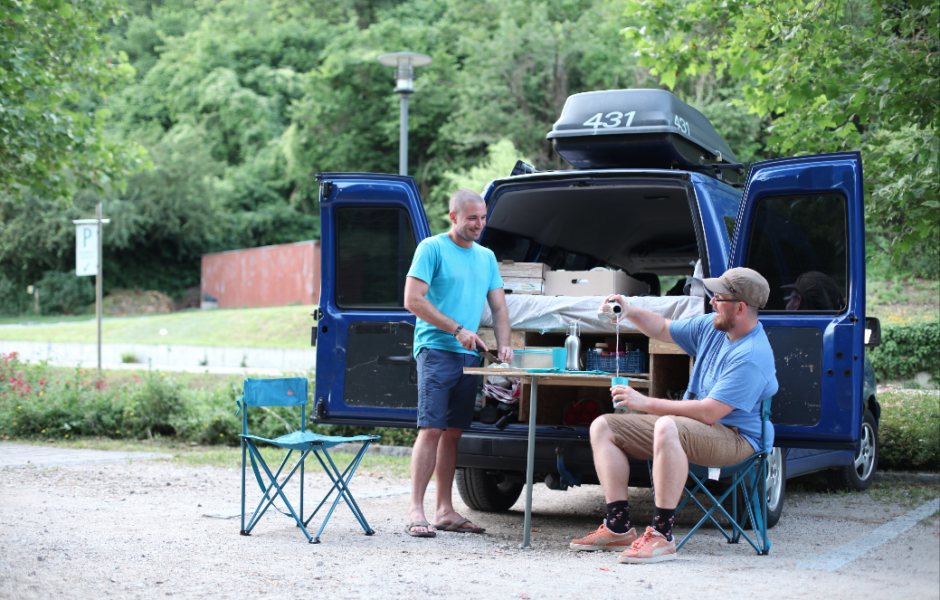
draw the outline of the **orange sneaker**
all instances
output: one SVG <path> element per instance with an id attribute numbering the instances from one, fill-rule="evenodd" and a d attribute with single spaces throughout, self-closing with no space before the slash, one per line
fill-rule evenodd
<path id="1" fill-rule="evenodd" d="M 664 536 L 652 527 L 647 527 L 646 532 L 632 544 L 630 548 L 623 552 L 618 558 L 618 562 L 632 564 L 643 564 L 661 562 L 676 559 L 675 538 L 668 542 Z"/>
<path id="2" fill-rule="evenodd" d="M 620 551 L 629 547 L 637 538 L 636 532 L 633 527 L 625 533 L 620 534 L 610 531 L 603 522 L 595 531 L 580 539 L 573 540 L 570 544 L 570 550 L 577 551 Z"/>

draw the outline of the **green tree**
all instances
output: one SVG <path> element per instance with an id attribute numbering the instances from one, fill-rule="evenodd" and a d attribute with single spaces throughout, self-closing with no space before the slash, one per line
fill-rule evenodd
<path id="1" fill-rule="evenodd" d="M 940 178 L 938 172 L 940 105 L 937 92 L 940 79 L 940 6 L 933 0 L 890 2 L 886 0 L 861 0 L 834 2 L 823 0 L 774 0 L 768 3 L 743 0 L 648 0 L 628 2 L 625 12 L 630 25 L 623 33 L 636 49 L 641 64 L 671 89 L 681 80 L 707 73 L 730 76 L 742 88 L 743 98 L 738 102 L 755 114 L 771 120 L 769 143 L 772 151 L 785 155 L 852 150 L 865 151 L 868 223 L 888 233 L 894 258 L 901 259 L 915 245 L 931 243 L 940 233 Z"/>
<path id="2" fill-rule="evenodd" d="M 17 197 L 29 192 L 67 200 L 74 190 L 88 187 L 101 189 L 111 183 L 119 183 L 143 164 L 143 154 L 138 146 L 111 141 L 102 134 L 108 113 L 95 102 L 82 102 L 99 97 L 134 74 L 121 55 L 111 55 L 104 50 L 108 39 L 101 32 L 108 23 L 122 16 L 119 0 L 87 0 L 77 3 L 60 0 L 0 0 L 0 161 L 0 192 Z"/>

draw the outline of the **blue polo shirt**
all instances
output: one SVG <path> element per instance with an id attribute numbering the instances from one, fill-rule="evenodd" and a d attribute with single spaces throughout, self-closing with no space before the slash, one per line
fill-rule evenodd
<path id="1" fill-rule="evenodd" d="M 426 298 L 442 313 L 472 332 L 478 331 L 488 292 L 504 286 L 493 251 L 474 243 L 470 249 L 456 245 L 445 233 L 423 240 L 417 247 L 408 275 L 428 283 L 429 288 Z M 451 332 L 445 332 L 418 318 L 414 338 L 414 356 L 424 347 L 454 352 L 477 355 L 477 352 L 464 349 Z"/>
<path id="2" fill-rule="evenodd" d="M 734 342 L 729 341 L 725 332 L 716 330 L 713 325 L 714 313 L 688 319 L 672 321 L 670 325 L 670 335 L 677 345 L 696 359 L 684 400 L 711 398 L 733 407 L 733 411 L 718 421 L 729 427 L 737 427 L 740 434 L 746 438 L 756 450 L 760 450 L 761 426 L 760 412 L 762 400 L 774 395 L 778 389 L 773 352 L 762 326 L 759 322 L 746 336 Z M 767 434 L 767 448 L 773 447 L 773 428 L 769 426 Z"/>

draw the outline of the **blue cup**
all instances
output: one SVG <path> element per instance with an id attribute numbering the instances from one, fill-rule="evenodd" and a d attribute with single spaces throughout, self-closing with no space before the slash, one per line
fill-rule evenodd
<path id="1" fill-rule="evenodd" d="M 611 382 L 611 387 L 619 385 L 629 386 L 629 377 L 612 377 Z"/>
<path id="2" fill-rule="evenodd" d="M 562 348 L 552 348 L 552 368 L 555 369 L 565 370 L 566 366 L 567 352 L 566 348 L 560 347 Z"/>

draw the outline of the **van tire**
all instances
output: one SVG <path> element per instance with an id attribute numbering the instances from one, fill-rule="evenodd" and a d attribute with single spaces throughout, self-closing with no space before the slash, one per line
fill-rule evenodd
<path id="1" fill-rule="evenodd" d="M 489 472 L 485 469 L 475 468 L 457 468 L 455 476 L 459 494 L 462 500 L 472 509 L 484 512 L 503 512 L 508 510 L 515 504 L 522 492 L 523 484 L 506 481 L 502 474 Z"/>
<path id="2" fill-rule="evenodd" d="M 785 452 L 783 448 L 775 447 L 768 460 L 766 480 L 767 504 L 767 529 L 773 528 L 780 520 L 785 502 L 786 490 L 786 463 Z M 747 516 L 744 494 L 740 487 L 735 492 L 738 505 L 738 523 L 745 529 L 753 529 L 753 524 Z M 724 504 L 726 510 L 731 511 L 732 504 L 729 497 Z"/>
<path id="3" fill-rule="evenodd" d="M 853 463 L 829 472 L 829 481 L 832 488 L 841 490 L 854 491 L 863 491 L 869 488 L 874 480 L 874 475 L 877 469 L 880 449 L 880 443 L 878 439 L 878 426 L 873 414 L 869 410 L 865 410 L 862 426 L 859 450 L 856 452 Z"/>

